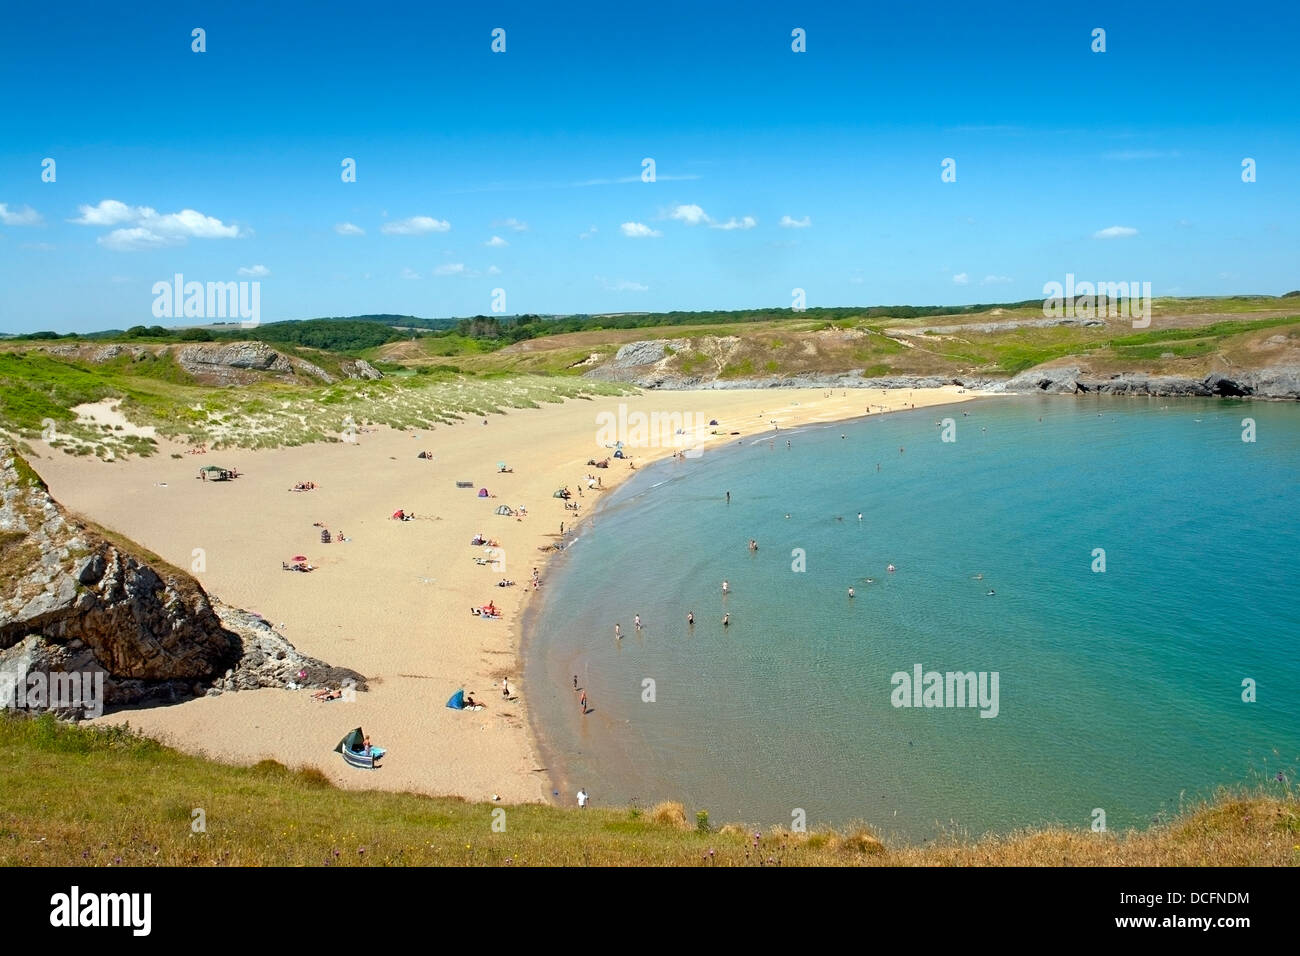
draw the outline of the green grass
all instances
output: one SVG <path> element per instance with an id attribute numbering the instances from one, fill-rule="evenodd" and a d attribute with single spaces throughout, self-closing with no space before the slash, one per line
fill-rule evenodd
<path id="1" fill-rule="evenodd" d="M 973 842 L 952 835 L 929 847 L 886 848 L 866 827 L 798 833 L 731 825 L 715 828 L 704 807 L 688 815 L 681 804 L 661 804 L 645 812 L 638 808 L 565 809 L 542 805 L 504 805 L 407 794 L 334 788 L 317 769 L 293 770 L 272 761 L 237 768 L 177 752 L 120 727 L 95 729 L 0 711 L 0 865 L 81 866 L 654 865 L 708 866 L 805 865 L 1296 865 L 1300 860 L 1300 808 L 1288 787 L 1224 793 L 1212 804 L 1193 806 L 1168 823 L 1149 831 L 1104 834 L 1053 829 Z"/>

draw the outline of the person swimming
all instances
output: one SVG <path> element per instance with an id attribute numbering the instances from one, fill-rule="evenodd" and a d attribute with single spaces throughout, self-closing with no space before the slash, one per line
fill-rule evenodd
<path id="1" fill-rule="evenodd" d="M 757 551 L 758 547 L 757 543 L 755 539 L 750 539 L 748 546 L 750 551 Z"/>
<path id="2" fill-rule="evenodd" d="M 723 580 L 721 589 L 723 594 L 729 593 L 729 583 L 725 580 Z"/>
<path id="3" fill-rule="evenodd" d="M 855 598 L 855 593 L 854 589 L 851 585 L 848 589 L 848 598 Z"/>
<path id="4" fill-rule="evenodd" d="M 995 589 L 991 589 L 987 592 L 987 596 L 994 596 L 995 594 Z"/>
<path id="5" fill-rule="evenodd" d="M 896 571 L 896 568 L 892 563 L 887 566 L 887 571 L 891 573 Z"/>

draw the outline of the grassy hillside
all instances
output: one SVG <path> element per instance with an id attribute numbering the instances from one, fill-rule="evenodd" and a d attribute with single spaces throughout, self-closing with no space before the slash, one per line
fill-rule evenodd
<path id="1" fill-rule="evenodd" d="M 1213 804 L 1188 808 L 1174 820 L 1148 831 L 1117 834 L 1053 829 L 973 842 L 952 838 L 926 848 L 886 848 L 866 828 L 794 834 L 700 820 L 673 803 L 650 809 L 561 809 L 542 805 L 505 806 L 393 793 L 335 790 L 318 771 L 295 772 L 271 761 L 241 769 L 181 754 L 120 728 L 100 730 L 0 713 L 0 865 L 153 866 L 184 865 L 815 865 L 1243 865 L 1292 866 L 1300 864 L 1300 807 L 1289 785 L 1271 784 L 1252 792 L 1223 793 Z M 194 832 L 195 810 L 202 810 L 207 832 Z M 494 820 L 504 821 L 504 833 L 493 829 Z"/>

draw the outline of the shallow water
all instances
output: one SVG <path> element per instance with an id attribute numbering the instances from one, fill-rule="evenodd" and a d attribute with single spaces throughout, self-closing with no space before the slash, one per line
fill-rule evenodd
<path id="1" fill-rule="evenodd" d="M 678 799 L 720 821 L 789 825 L 801 809 L 810 827 L 866 821 L 889 836 L 918 842 L 954 825 L 974 834 L 1053 822 L 1086 829 L 1102 809 L 1109 829 L 1141 825 L 1216 786 L 1291 773 L 1300 749 L 1300 406 L 1225 401 L 1028 397 L 989 400 L 786 433 L 646 469 L 613 495 L 552 573 L 526 647 L 530 695 L 551 768 L 567 791 L 582 786 L 602 805 Z M 925 670 L 998 674 L 997 714 L 975 707 L 895 707 L 893 674 Z M 593 713 L 579 716 L 574 674 L 590 696 Z M 1245 417 L 1256 421 L 1257 441 L 1241 441 Z M 956 441 L 941 441 L 942 418 L 952 418 Z M 1255 681 L 1257 701 L 1242 701 L 1246 679 Z M 807 570 L 793 569 L 801 548 Z"/>

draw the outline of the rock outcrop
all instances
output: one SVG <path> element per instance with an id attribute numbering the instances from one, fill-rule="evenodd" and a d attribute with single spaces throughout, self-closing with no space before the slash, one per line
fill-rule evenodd
<path id="1" fill-rule="evenodd" d="M 33 674 L 103 674 L 104 704 L 115 705 L 178 700 L 197 695 L 258 687 L 325 686 L 350 679 L 364 690 L 363 676 L 302 655 L 260 618 L 210 598 L 198 582 L 135 545 L 64 512 L 24 460 L 10 446 L 0 445 L 0 678 L 0 692 Z M 78 712 L 51 706 L 74 717 Z"/>
<path id="2" fill-rule="evenodd" d="M 1083 371 L 1077 366 L 1056 366 L 1030 369 L 996 386 L 1001 391 L 1157 396 L 1236 397 L 1300 400 L 1300 366 L 1275 366 L 1231 372 L 1214 372 L 1202 378 L 1151 375 L 1143 373 L 1120 373 L 1105 375 Z"/>

